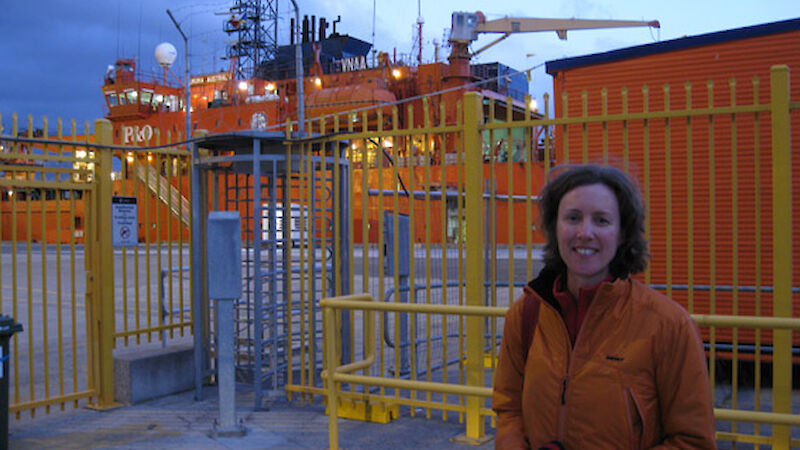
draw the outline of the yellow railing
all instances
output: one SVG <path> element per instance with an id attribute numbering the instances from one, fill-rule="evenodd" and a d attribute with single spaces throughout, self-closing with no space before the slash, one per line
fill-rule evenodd
<path id="1" fill-rule="evenodd" d="M 320 303 L 323 313 L 323 345 L 325 356 L 325 369 L 321 376 L 327 383 L 326 392 L 329 415 L 329 444 L 331 449 L 339 449 L 338 416 L 340 399 L 353 396 L 352 391 L 343 390 L 340 385 L 347 383 L 365 387 L 361 398 L 381 401 L 380 396 L 366 394 L 368 387 L 379 387 L 457 395 L 484 401 L 492 395 L 492 388 L 482 384 L 460 384 L 412 380 L 402 380 L 377 376 L 356 375 L 351 372 L 372 368 L 376 361 L 375 354 L 376 347 L 374 321 L 374 313 L 409 313 L 429 315 L 455 315 L 473 317 L 480 319 L 504 317 L 507 307 L 481 307 L 449 305 L 378 303 L 368 294 L 324 298 Z M 364 331 L 363 340 L 366 350 L 365 359 L 342 365 L 337 350 L 341 347 L 336 316 L 337 311 L 362 311 L 364 315 Z M 713 315 L 692 315 L 700 327 L 711 327 L 786 330 L 800 330 L 800 318 L 781 318 Z M 769 424 L 777 426 L 800 426 L 800 414 L 724 408 L 714 408 L 716 419 L 737 422 Z M 761 436 L 717 431 L 717 439 L 758 444 L 767 444 L 780 449 L 794 448 L 800 444 L 800 439 L 795 439 L 775 433 L 771 436 Z M 486 415 L 493 415 L 492 411 L 469 402 L 464 410 L 468 418 L 475 417 L 474 421 L 482 421 Z M 774 397 L 791 397 L 791 388 L 775 386 Z M 478 443 L 487 438 L 483 435 L 471 437 L 468 431 L 462 438 L 467 442 Z M 401 404 L 405 401 L 395 396 L 391 399 Z M 409 398 L 408 404 L 414 404 Z M 489 331 L 483 328 L 482 333 Z"/>
<path id="2" fill-rule="evenodd" d="M 480 407 L 480 400 L 491 396 L 492 390 L 483 384 L 475 384 L 471 382 L 476 377 L 468 377 L 466 385 L 426 381 L 410 380 L 351 374 L 350 372 L 369 368 L 375 361 L 375 343 L 374 326 L 368 325 L 364 328 L 364 340 L 368 355 L 364 360 L 344 365 L 339 365 L 336 350 L 339 346 L 335 312 L 339 310 L 361 310 L 365 312 L 365 324 L 371 324 L 374 319 L 374 312 L 383 312 L 453 315 L 473 317 L 480 319 L 486 317 L 502 317 L 508 308 L 421 304 L 376 303 L 370 295 L 363 294 L 324 299 L 320 302 L 323 312 L 324 321 L 323 330 L 323 346 L 325 354 L 325 369 L 322 377 L 327 380 L 327 392 L 329 415 L 329 436 L 331 449 L 338 449 L 338 406 L 340 393 L 338 386 L 342 383 L 351 383 L 355 385 L 369 386 L 451 394 L 475 398 L 475 402 L 467 402 L 467 406 L 463 409 L 467 416 L 467 423 L 483 422 L 483 416 L 489 413 L 485 408 Z M 391 398 L 399 403 L 404 403 L 403 399 L 396 397 Z M 476 443 L 485 436 L 474 436 Z M 482 352 L 478 362 L 482 369 Z M 470 440 L 472 436 L 466 435 L 464 440 Z"/>
<path id="3" fill-rule="evenodd" d="M 717 438 L 721 440 L 759 444 L 767 444 L 780 449 L 796 448 L 800 443 L 800 439 L 792 438 L 789 433 L 779 433 L 777 429 L 791 426 L 800 427 L 800 414 L 791 414 L 791 410 L 782 410 L 779 402 L 773 401 L 773 412 L 753 410 L 745 410 L 733 408 L 715 408 L 714 412 L 716 419 L 740 423 L 773 424 L 773 432 L 771 436 L 735 432 L 717 431 Z M 710 315 L 692 314 L 693 319 L 702 327 L 744 329 L 761 329 L 780 330 L 790 332 L 800 330 L 800 318 Z M 792 398 L 791 373 L 776 373 L 773 379 L 773 399 Z M 792 366 L 791 349 L 791 342 L 775 343 L 772 360 L 773 368 L 783 365 Z M 756 399 L 760 396 L 761 387 L 757 385 L 753 387 Z M 784 348 L 780 348 L 780 345 L 788 346 L 788 351 Z M 712 386 L 716 385 L 712 377 Z M 754 404 L 755 409 L 760 405 Z"/>

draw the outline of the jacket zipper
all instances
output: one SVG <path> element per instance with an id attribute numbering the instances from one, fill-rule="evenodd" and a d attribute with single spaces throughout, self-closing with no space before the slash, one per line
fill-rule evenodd
<path id="1" fill-rule="evenodd" d="M 589 306 L 586 313 L 586 317 L 576 337 L 575 346 L 572 346 L 566 326 L 562 318 L 561 322 L 562 328 L 566 337 L 568 351 L 567 358 L 567 367 L 565 376 L 562 382 L 562 387 L 561 404 L 559 414 L 559 427 L 558 438 L 559 442 L 563 442 L 566 434 L 566 398 L 569 381 L 570 373 L 572 373 L 573 354 L 578 347 L 581 338 L 582 332 L 586 326 L 590 317 L 590 313 L 596 304 L 597 293 Z"/>
<path id="2" fill-rule="evenodd" d="M 572 360 L 573 350 L 566 327 L 562 319 L 561 325 L 566 342 L 567 353 L 565 373 L 562 382 L 561 404 L 559 408 L 558 442 L 564 442 L 566 434 L 566 420 L 567 416 L 566 403 L 566 398 L 570 375 L 572 367 Z"/>
<path id="3" fill-rule="evenodd" d="M 566 394 L 571 365 L 572 363 L 572 355 L 573 351 L 568 332 L 564 323 L 555 307 L 547 301 L 543 301 L 541 305 L 547 305 L 548 308 L 552 309 L 554 314 L 559 317 L 562 330 L 562 335 L 565 339 L 565 344 L 567 349 L 566 362 L 564 376 L 562 383 L 561 404 L 559 408 L 558 419 L 558 441 L 563 443 L 565 435 L 566 407 Z"/>
<path id="4" fill-rule="evenodd" d="M 571 361 L 568 361 L 568 366 L 567 371 L 562 382 L 561 404 L 559 408 L 558 434 L 558 438 L 559 442 L 564 442 L 565 437 L 566 433 L 566 421 L 567 415 L 566 402 L 566 398 L 569 376 L 570 372 L 569 367 L 571 365 Z"/>

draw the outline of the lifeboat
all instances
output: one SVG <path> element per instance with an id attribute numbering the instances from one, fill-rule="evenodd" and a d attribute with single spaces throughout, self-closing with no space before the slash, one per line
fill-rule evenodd
<path id="1" fill-rule="evenodd" d="M 355 84 L 315 89 L 308 93 L 305 98 L 305 105 L 311 116 L 317 116 L 383 104 L 391 104 L 397 101 L 395 94 L 385 88 L 379 80 L 369 79 L 364 82 Z"/>

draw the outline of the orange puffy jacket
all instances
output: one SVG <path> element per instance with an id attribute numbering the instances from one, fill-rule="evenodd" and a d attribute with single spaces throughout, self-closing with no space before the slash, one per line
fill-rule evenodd
<path id="1" fill-rule="evenodd" d="M 497 414 L 496 449 L 538 448 L 552 441 L 559 441 L 567 449 L 634 449 L 658 447 L 669 448 L 716 448 L 713 410 L 706 361 L 697 325 L 680 305 L 638 281 L 620 279 L 600 285 L 572 348 L 566 327 L 551 294 L 556 274 L 546 269 L 526 287 L 524 293 L 507 312 L 499 359 L 494 381 L 493 408 Z M 537 321 L 526 359 L 524 352 L 523 304 L 535 297 L 541 301 Z"/>

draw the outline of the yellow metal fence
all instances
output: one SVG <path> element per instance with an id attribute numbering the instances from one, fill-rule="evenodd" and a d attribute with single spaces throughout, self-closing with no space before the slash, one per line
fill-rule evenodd
<path id="1" fill-rule="evenodd" d="M 505 315 L 507 307 L 479 307 L 448 305 L 417 305 L 375 302 L 371 296 L 364 294 L 323 299 L 320 304 L 325 318 L 324 333 L 326 371 L 321 375 L 327 382 L 327 398 L 335 401 L 329 401 L 329 439 L 331 449 L 339 448 L 338 420 L 341 406 L 356 401 L 372 407 L 385 404 L 386 397 L 366 392 L 355 394 L 342 389 L 341 384 L 359 384 L 412 392 L 421 391 L 445 398 L 449 395 L 487 400 L 492 396 L 492 387 L 443 381 L 436 382 L 399 379 L 378 376 L 356 375 L 351 372 L 368 369 L 375 363 L 375 342 L 374 323 L 376 314 L 395 314 L 404 312 L 429 316 L 450 315 L 500 318 Z M 767 409 L 770 399 L 761 395 L 759 387 L 755 387 L 754 400 L 756 407 L 738 409 L 715 407 L 714 414 L 718 420 L 759 426 L 767 424 L 772 426 L 775 433 L 771 436 L 752 432 L 748 434 L 717 430 L 717 438 L 721 440 L 769 445 L 778 448 L 793 448 L 800 444 L 800 440 L 786 435 L 782 437 L 777 435 L 781 428 L 800 427 L 800 415 L 793 413 L 784 413 L 764 411 L 759 406 Z M 362 360 L 341 366 L 335 349 L 339 348 L 335 313 L 340 310 L 351 311 L 363 311 L 364 317 L 363 339 L 371 349 Z M 793 318 L 693 315 L 699 326 L 738 329 L 800 330 L 800 319 Z M 453 408 L 467 415 L 481 416 L 494 414 L 487 408 L 481 407 L 475 409 L 463 408 Z M 470 436 L 468 428 L 466 434 L 455 439 L 467 443 L 479 443 L 485 441 L 488 436 Z M 396 403 L 413 407 L 420 405 L 408 397 L 392 397 Z M 783 386 L 776 395 L 791 396 L 791 390 Z M 369 414 L 369 407 L 364 407 L 365 419 L 376 419 L 377 414 Z M 737 389 L 731 386 L 734 397 Z"/>
<path id="2" fill-rule="evenodd" d="M 173 145 L 171 133 L 164 136 L 156 129 L 151 142 L 144 142 L 141 147 L 113 147 L 108 150 L 109 155 L 119 165 L 114 167 L 113 195 L 137 198 L 138 215 L 137 246 L 116 248 L 113 262 L 114 272 L 115 323 L 114 334 L 115 345 L 127 346 L 155 342 L 164 345 L 174 339 L 189 338 L 191 334 L 190 280 L 190 228 L 191 208 L 189 202 L 191 155 L 184 145 Z"/>
<path id="3" fill-rule="evenodd" d="M 376 305 L 392 301 L 392 306 L 347 305 L 360 310 L 379 310 L 375 363 L 359 371 L 383 381 L 342 374 L 333 377 L 345 383 L 336 409 L 339 416 L 390 420 L 396 405 L 410 406 L 409 413 L 448 418 L 448 411 L 457 411 L 466 423 L 466 437 L 475 440 L 483 438 L 490 404 L 478 395 L 454 395 L 452 388 L 415 388 L 415 383 L 443 381 L 479 389 L 489 387 L 502 320 L 474 317 L 450 321 L 427 309 L 428 305 L 507 306 L 521 291 L 513 285 L 529 279 L 538 254 L 532 213 L 512 207 L 517 191 L 506 186 L 526 185 L 520 203 L 532 202 L 542 180 L 535 175 L 547 171 L 554 152 L 557 163 L 578 161 L 616 164 L 640 181 L 648 206 L 648 230 L 654 262 L 642 278 L 688 307 L 700 323 L 708 353 L 720 439 L 786 448 L 798 445 L 797 410 L 792 408 L 792 330 L 797 329 L 797 316 L 792 307 L 798 290 L 793 282 L 792 212 L 796 212 L 796 184 L 792 183 L 793 153 L 789 130 L 798 121 L 798 102 L 790 100 L 787 67 L 774 67 L 767 102 L 758 92 L 758 80 L 754 80 L 750 104 L 737 103 L 736 82 L 730 82 L 730 103 L 693 108 L 690 99 L 684 109 L 670 108 L 668 86 L 663 109 L 648 105 L 646 86 L 641 111 L 609 114 L 604 106 L 602 113 L 552 119 L 500 120 L 482 114 L 492 102 L 467 93 L 463 106 L 463 123 L 419 128 L 337 133 L 331 136 L 321 123 L 318 141 L 350 138 L 353 149 L 366 148 L 356 162 L 370 161 L 368 142 L 391 140 L 392 146 L 375 145 L 372 167 L 361 173 L 355 163 L 353 198 L 361 197 L 362 218 L 375 208 L 374 220 L 354 224 L 355 233 L 362 232 L 361 246 L 355 245 L 352 256 L 365 262 L 355 273 L 354 291 L 373 295 Z M 504 166 L 492 135 L 500 130 L 523 129 L 522 136 L 532 136 L 538 127 L 554 131 L 557 147 L 544 132 L 544 146 L 525 141 L 523 147 L 544 152 L 538 165 L 531 156 L 515 164 L 526 167 L 522 179 L 514 180 L 513 164 Z M 406 214 L 410 223 L 408 286 L 420 285 L 420 296 L 385 295 L 389 291 L 400 291 L 402 274 L 387 275 L 383 267 L 398 267 L 398 252 L 383 252 L 384 247 L 402 248 L 401 241 L 384 242 L 385 227 L 399 228 L 398 217 Z M 446 176 L 438 186 L 432 174 L 448 169 L 431 165 L 426 143 L 455 141 L 455 164 L 459 182 L 446 194 Z M 459 198 L 457 224 L 466 238 L 451 245 L 459 249 L 447 255 L 445 239 L 434 238 L 447 212 L 432 220 L 447 194 Z M 402 135 L 419 136 L 421 152 L 407 151 L 409 167 L 405 180 L 398 168 L 398 148 L 404 150 Z M 385 160 L 394 161 L 388 183 L 378 175 Z M 408 335 L 408 370 L 403 372 L 403 337 Z M 369 355 L 367 348 L 351 358 L 350 364 Z M 517 239 L 514 229 L 524 227 L 523 238 Z M 370 200 L 368 189 L 382 193 Z M 770 368 L 771 377 L 765 380 L 764 365 Z M 342 342 L 327 341 L 327 345 L 342 347 Z M 710 84 L 708 98 L 717 98 Z M 585 106 L 589 96 L 581 94 Z"/>

